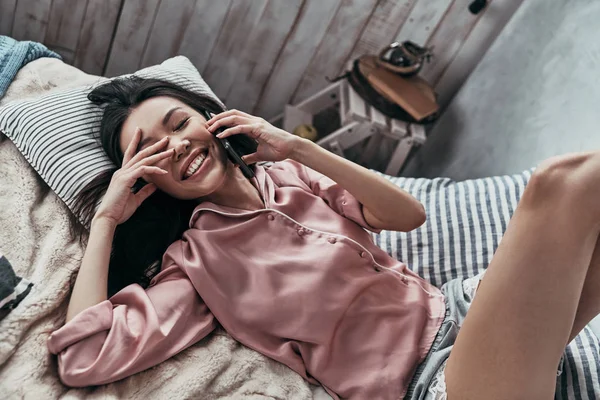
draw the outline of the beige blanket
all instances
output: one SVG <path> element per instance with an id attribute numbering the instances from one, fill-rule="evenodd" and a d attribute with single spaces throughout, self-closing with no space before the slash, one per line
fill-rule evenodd
<path id="1" fill-rule="evenodd" d="M 313 399 L 311 388 L 302 378 L 287 367 L 241 345 L 222 331 L 218 331 L 169 360 L 153 368 L 113 384 L 84 389 L 70 389 L 62 385 L 57 376 L 56 358 L 50 355 L 45 347 L 48 333 L 63 325 L 72 284 L 78 270 L 84 249 L 68 240 L 68 209 L 32 169 L 10 140 L 0 133 L 0 250 L 13 265 L 17 274 L 34 282 L 31 293 L 0 323 L 0 399 L 104 398 L 135 399 L 181 399 L 186 398 L 209 399 Z M 88 83 L 97 79 L 57 60 L 41 59 L 29 64 L 21 70 L 0 105 L 12 100 L 41 95 L 48 92 Z M 312 387 L 315 398 L 328 398 L 320 388 Z"/>

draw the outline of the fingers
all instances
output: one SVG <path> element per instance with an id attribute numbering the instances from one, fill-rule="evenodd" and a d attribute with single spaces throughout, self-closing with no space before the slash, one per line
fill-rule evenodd
<path id="1" fill-rule="evenodd" d="M 245 134 L 255 139 L 259 136 L 258 130 L 257 130 L 255 125 L 237 125 L 237 126 L 225 129 L 225 130 L 217 135 L 218 138 L 223 139 L 236 134 Z"/>
<path id="2" fill-rule="evenodd" d="M 141 135 L 141 129 L 138 127 L 135 128 L 134 134 L 125 151 L 123 159 L 122 166 L 124 166 L 130 161 L 133 156 Z"/>
<path id="3" fill-rule="evenodd" d="M 163 175 L 169 172 L 159 167 L 153 166 L 149 166 L 143 165 L 133 169 L 123 172 L 120 178 L 124 183 L 130 187 L 134 185 L 138 178 L 143 178 L 143 175 Z"/>
<path id="4" fill-rule="evenodd" d="M 167 145 L 169 138 L 165 137 L 156 143 L 141 151 L 133 156 L 124 166 L 128 166 L 137 164 L 146 157 L 150 156 L 155 153 L 160 149 Z M 174 149 L 170 149 L 166 152 L 172 151 Z M 160 157 L 165 159 L 166 157 Z M 135 152 L 135 146 L 134 149 Z"/>
<path id="5" fill-rule="evenodd" d="M 255 117 L 251 115 L 241 111 L 234 109 L 230 110 L 228 110 L 221 113 L 215 115 L 209 120 L 207 122 L 208 125 L 211 125 L 218 120 L 226 117 L 238 115 L 243 117 L 250 118 L 255 118 Z"/>
<path id="6" fill-rule="evenodd" d="M 138 204 L 140 204 L 144 202 L 149 196 L 155 192 L 157 188 L 155 184 L 150 183 L 146 185 L 135 194 Z"/>
<path id="7" fill-rule="evenodd" d="M 236 115 L 230 115 L 232 116 L 223 117 L 215 121 L 209 126 L 208 130 L 212 133 L 216 132 L 219 128 L 224 127 L 232 127 L 240 125 L 246 125 L 252 123 L 252 119 L 244 116 Z"/>
<path id="8" fill-rule="evenodd" d="M 144 175 L 153 174 L 163 175 L 168 173 L 169 172 L 159 167 L 153 166 L 142 165 L 133 170 L 132 174 L 135 179 L 141 178 L 143 174 Z"/>
<path id="9" fill-rule="evenodd" d="M 134 185 L 138 179 L 143 178 L 143 175 L 161 175 L 168 174 L 168 171 L 164 170 L 161 168 L 154 166 L 147 166 L 143 165 L 135 169 L 120 169 L 116 171 L 111 180 L 111 186 L 113 181 L 119 181 L 118 185 L 122 185 L 130 188 L 134 186 Z"/>
<path id="10" fill-rule="evenodd" d="M 242 160 L 247 164 L 253 164 L 257 162 L 262 161 L 257 155 L 257 153 L 253 153 L 248 155 L 242 156 Z"/>
<path id="11" fill-rule="evenodd" d="M 142 165 L 149 165 L 154 164 L 159 161 L 166 158 L 170 157 L 173 155 L 174 149 L 170 149 L 160 153 L 149 156 L 140 160 L 134 164 L 129 167 L 133 169 L 134 169 Z M 134 162 L 134 160 L 131 161 Z"/>

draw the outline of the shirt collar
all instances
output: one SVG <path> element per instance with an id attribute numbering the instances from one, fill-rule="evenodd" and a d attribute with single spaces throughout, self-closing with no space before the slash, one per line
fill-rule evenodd
<path id="1" fill-rule="evenodd" d="M 267 209 L 271 203 L 271 198 L 273 191 L 273 183 L 263 166 L 257 165 L 253 165 L 255 177 L 250 180 L 254 187 L 258 189 L 259 193 L 263 200 Z M 193 227 L 201 209 L 208 209 L 216 211 L 220 211 L 230 213 L 241 214 L 247 212 L 247 210 L 243 210 L 238 208 L 219 205 L 209 201 L 204 201 L 196 206 L 189 221 L 189 228 Z"/>

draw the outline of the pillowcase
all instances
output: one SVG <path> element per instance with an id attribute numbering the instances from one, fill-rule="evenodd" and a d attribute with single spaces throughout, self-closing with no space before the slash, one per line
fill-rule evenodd
<path id="1" fill-rule="evenodd" d="M 385 231 L 374 237 L 377 244 L 387 250 L 400 260 L 415 268 L 415 272 L 438 287 L 453 278 L 474 276 L 487 267 L 505 231 L 509 220 L 513 214 L 533 170 L 528 170 L 519 174 L 468 180 L 457 182 L 447 178 L 436 178 L 432 179 L 383 176 L 412 195 L 422 203 L 427 213 L 427 220 L 421 227 L 410 232 L 397 232 Z"/>
<path id="2" fill-rule="evenodd" d="M 409 268 L 438 287 L 453 278 L 474 276 L 486 269 L 493 256 L 531 176 L 532 169 L 519 174 L 493 177 L 457 182 L 447 178 L 432 179 L 395 177 L 379 174 L 407 191 L 424 205 L 428 218 L 421 227 L 408 233 L 402 232 L 383 231 L 379 234 L 373 234 L 376 244 L 396 258 L 406 263 Z M 556 381 L 556 399 L 575 400 L 600 399 L 600 387 L 594 382 L 600 382 L 600 342 L 589 324 L 566 348 L 563 355 L 562 370 Z"/>
<path id="3" fill-rule="evenodd" d="M 30 164 L 47 184 L 73 212 L 73 201 L 79 192 L 97 175 L 114 167 L 102 148 L 99 141 L 100 125 L 103 109 L 87 100 L 87 95 L 93 88 L 110 80 L 102 77 L 97 77 L 92 84 L 50 94 L 31 100 L 11 102 L 0 108 L 0 131 L 11 139 Z M 205 82 L 191 62 L 186 57 L 178 56 L 161 63 L 121 77 L 134 75 L 146 78 L 155 78 L 167 80 L 195 92 L 212 97 L 220 104 L 222 103 Z"/>

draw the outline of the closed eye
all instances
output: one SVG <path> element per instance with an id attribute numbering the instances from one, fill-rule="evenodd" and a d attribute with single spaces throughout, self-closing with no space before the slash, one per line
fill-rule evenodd
<path id="1" fill-rule="evenodd" d="M 180 123 L 176 126 L 175 131 L 178 131 L 182 129 L 189 120 L 191 118 L 187 117 L 185 118 L 179 122 Z"/>

